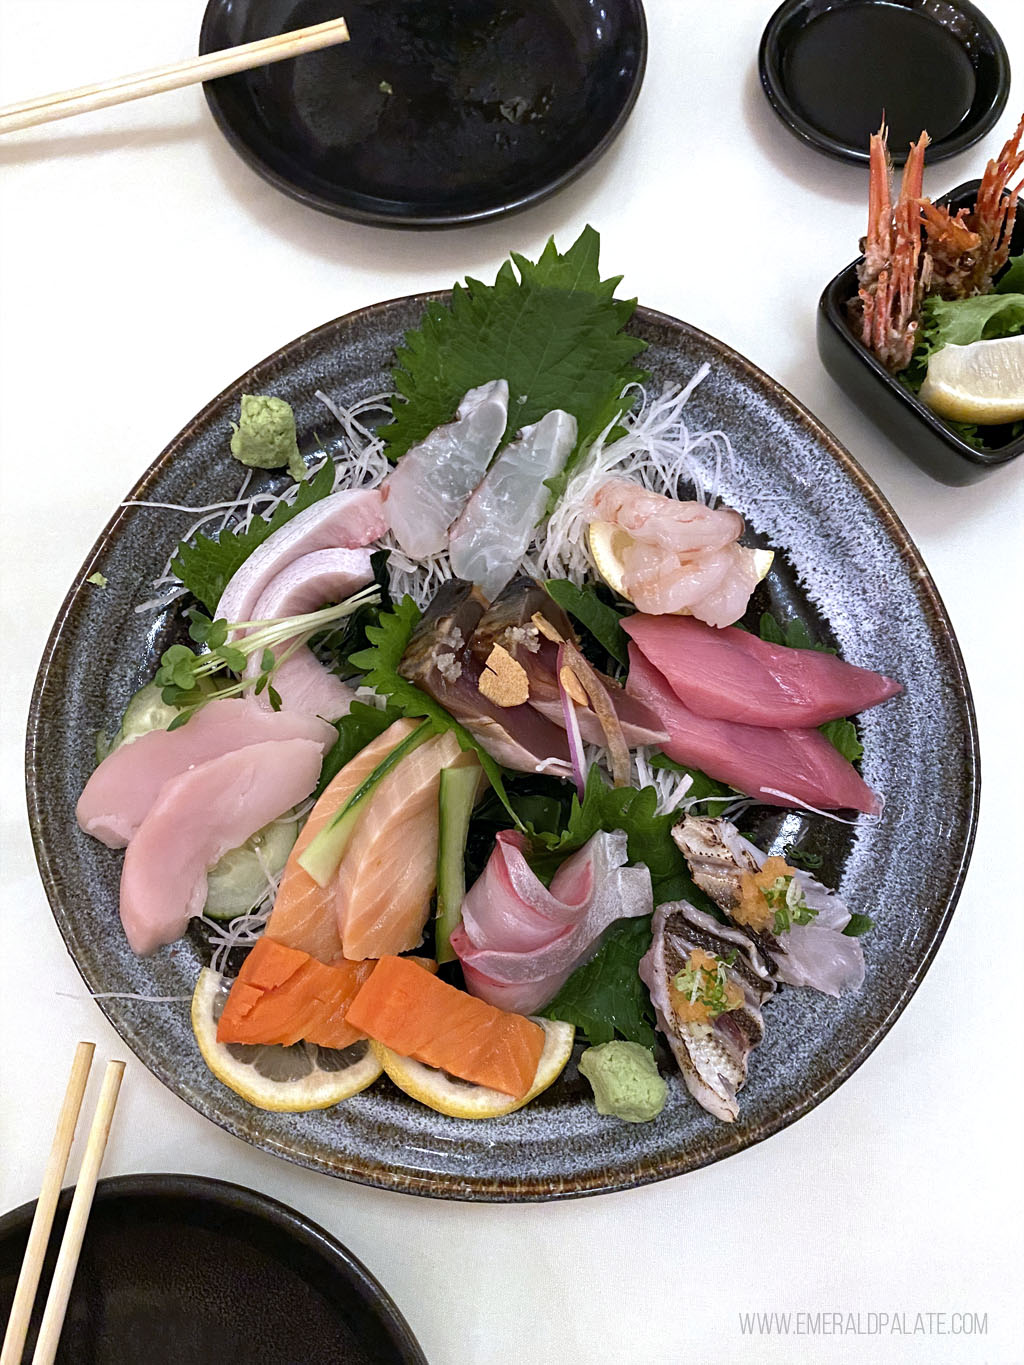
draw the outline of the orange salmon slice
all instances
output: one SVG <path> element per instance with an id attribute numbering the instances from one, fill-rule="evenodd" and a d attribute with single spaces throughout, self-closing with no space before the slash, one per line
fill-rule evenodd
<path id="1" fill-rule="evenodd" d="M 349 1007 L 347 1023 L 401 1055 L 443 1070 L 468 1082 L 491 1088 L 519 1099 L 527 1093 L 535 1077 L 545 1039 L 543 1028 L 523 1016 L 506 1012 L 462 992 L 426 972 L 413 959 L 385 956 L 379 961 Z"/>

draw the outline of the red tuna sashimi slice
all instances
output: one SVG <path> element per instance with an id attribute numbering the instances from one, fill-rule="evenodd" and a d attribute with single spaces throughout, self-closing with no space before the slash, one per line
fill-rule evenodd
<path id="1" fill-rule="evenodd" d="M 251 553 L 229 581 L 217 605 L 216 616 L 230 623 L 258 619 L 253 613 L 257 601 L 274 578 L 296 559 L 311 552 L 334 547 L 353 548 L 367 545 L 380 538 L 386 531 L 382 497 L 379 489 L 339 490 L 307 508 L 269 537 Z"/>
<path id="2" fill-rule="evenodd" d="M 373 581 L 370 552 L 365 549 L 330 548 L 311 552 L 292 561 L 269 583 L 256 602 L 251 620 L 276 619 L 316 611 L 327 604 L 342 601 Z M 282 661 L 276 669 L 272 681 L 284 709 L 306 711 L 332 721 L 348 712 L 355 692 L 320 663 L 308 646 L 302 645 Z M 262 663 L 259 653 L 249 656 L 245 672 L 251 678 L 259 675 Z M 279 660 L 288 650 L 290 642 L 284 642 L 274 649 Z M 272 707 L 267 690 L 258 699 L 267 708 Z"/>
<path id="3" fill-rule="evenodd" d="M 207 896 L 207 872 L 226 853 L 307 797 L 315 786 L 321 766 L 321 745 L 306 738 L 256 743 L 195 766 L 168 781 L 129 844 L 125 856 L 120 889 L 121 918 L 131 949 L 142 956 L 183 936 L 190 918 L 201 913 Z"/>
<path id="4" fill-rule="evenodd" d="M 804 728 L 782 729 L 748 725 L 702 717 L 686 707 L 635 644 L 629 645 L 630 667 L 627 689 L 651 706 L 661 717 L 671 738 L 663 747 L 665 753 L 678 762 L 701 769 L 710 776 L 769 804 L 782 806 L 805 805 L 826 809 L 847 808 L 874 814 L 882 808 L 879 799 L 850 764 L 818 730 Z M 785 792 L 786 798 L 772 793 Z"/>
<path id="5" fill-rule="evenodd" d="M 77 803 L 76 814 L 81 829 L 113 848 L 124 847 L 134 835 L 167 782 L 191 768 L 241 748 L 263 742 L 301 739 L 315 742 L 321 754 L 336 738 L 336 732 L 325 720 L 297 712 L 267 712 L 252 698 L 230 698 L 210 701 L 175 731 L 155 730 L 119 747 L 98 765 Z"/>
<path id="6" fill-rule="evenodd" d="M 622 627 L 689 710 L 705 717 L 779 729 L 816 727 L 829 720 L 851 715 L 876 705 L 902 691 L 901 683 L 820 651 L 773 645 L 733 626 L 719 630 L 692 617 L 639 615 L 622 620 Z"/>

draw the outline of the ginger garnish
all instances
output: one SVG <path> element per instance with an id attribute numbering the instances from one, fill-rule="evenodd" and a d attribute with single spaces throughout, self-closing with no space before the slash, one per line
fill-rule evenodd
<path id="1" fill-rule="evenodd" d="M 529 695 L 529 683 L 526 671 L 503 646 L 494 644 L 478 681 L 478 689 L 481 694 L 498 706 L 505 708 L 521 705 L 527 702 Z"/>

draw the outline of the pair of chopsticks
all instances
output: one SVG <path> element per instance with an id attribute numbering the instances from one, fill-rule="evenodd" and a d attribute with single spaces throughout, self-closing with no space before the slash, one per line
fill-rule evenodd
<path id="1" fill-rule="evenodd" d="M 334 20 L 165 66 L 92 85 L 48 95 L 0 108 L 0 134 L 137 99 L 260 66 L 347 41 L 349 37 L 345 19 Z"/>
<path id="2" fill-rule="evenodd" d="M 77 1046 L 21 1268 L 0 1358 L 0 1365 L 20 1365 L 42 1267 L 95 1050 L 95 1044 L 81 1041 Z M 124 1061 L 110 1061 L 106 1068 L 41 1323 L 32 1365 L 53 1365 L 84 1236 L 125 1067 Z"/>

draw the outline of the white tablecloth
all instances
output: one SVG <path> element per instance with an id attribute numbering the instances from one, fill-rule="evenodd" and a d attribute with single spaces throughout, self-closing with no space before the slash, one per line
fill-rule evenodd
<path id="1" fill-rule="evenodd" d="M 813 321 L 820 288 L 853 255 L 865 221 L 866 173 L 803 148 L 773 115 L 758 86 L 755 54 L 770 3 L 649 0 L 650 59 L 642 95 L 625 132 L 601 163 L 556 198 L 512 220 L 435 234 L 387 232 L 334 221 L 287 199 L 260 181 L 220 138 L 198 87 L 6 137 L 0 145 L 0 390 L 3 904 L 0 914 L 0 1209 L 34 1197 L 75 1039 L 94 1037 L 104 1058 L 127 1051 L 85 991 L 50 915 L 33 859 L 22 794 L 22 742 L 33 677 L 53 617 L 72 578 L 117 501 L 175 432 L 226 383 L 295 335 L 360 305 L 472 276 L 490 278 L 510 247 L 535 254 L 553 231 L 566 246 L 587 221 L 601 230 L 605 273 L 624 272 L 627 291 L 724 339 L 780 380 L 833 430 L 880 485 L 920 546 L 949 609 L 967 660 L 981 728 L 985 794 L 974 861 L 952 927 L 912 1005 L 861 1069 L 809 1117 L 765 1143 L 713 1168 L 647 1188 L 560 1205 L 479 1206 L 414 1199 L 321 1177 L 254 1150 L 200 1117 L 132 1060 L 104 1171 L 185 1171 L 237 1180 L 297 1206 L 341 1238 L 390 1289 L 434 1365 L 732 1362 L 1015 1362 L 1024 1360 L 1017 1284 L 1020 1265 L 1020 892 L 1021 464 L 962 490 L 939 485 L 907 461 L 821 369 Z M 4 0 L 0 17 L 0 104 L 171 60 L 195 50 L 203 0 Z M 981 145 L 926 172 L 926 189 L 937 193 L 978 173 L 1013 127 L 1022 104 L 1018 80 L 1003 118 Z M 992 0 L 986 7 L 1018 63 L 1024 62 L 1024 12 L 1018 0 Z M 742 1313 L 797 1313 L 786 1336 L 744 1331 Z M 956 1334 L 958 1313 L 977 1314 L 977 1335 Z"/>

